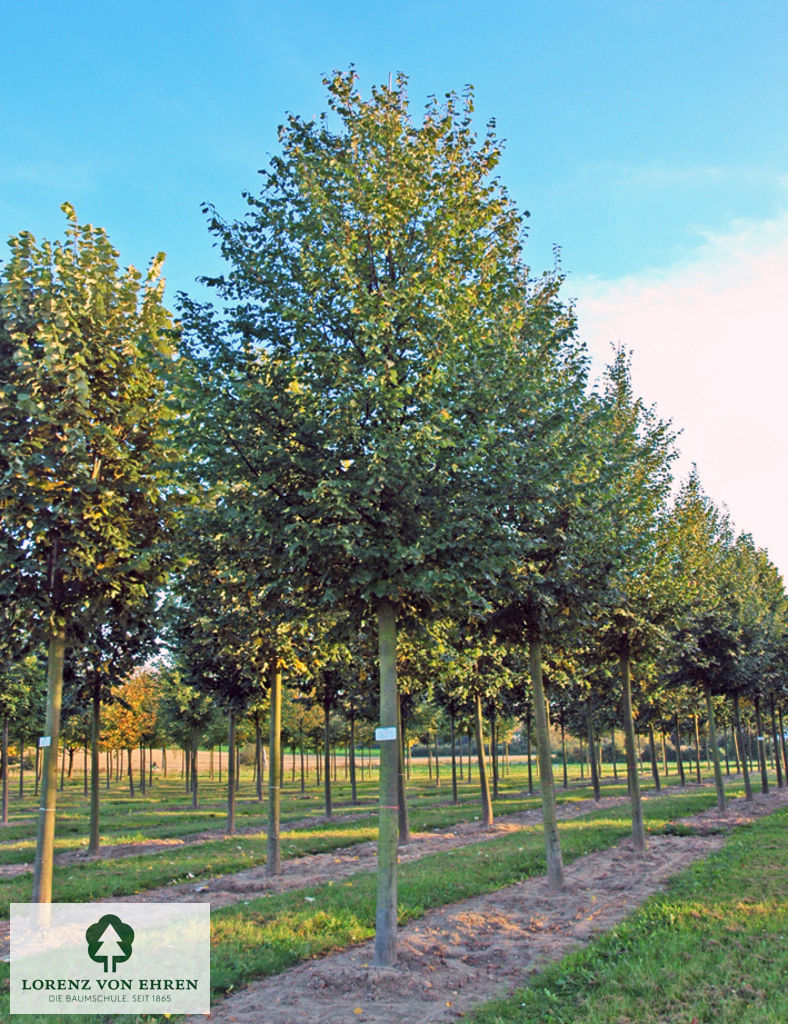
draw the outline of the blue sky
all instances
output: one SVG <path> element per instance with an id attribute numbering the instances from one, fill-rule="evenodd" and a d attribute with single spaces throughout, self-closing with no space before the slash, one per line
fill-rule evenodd
<path id="1" fill-rule="evenodd" d="M 635 385 L 682 429 L 683 470 L 694 460 L 709 493 L 788 573 L 785 406 L 788 243 L 788 9 L 783 0 L 571 0 L 392 3 L 270 3 L 247 0 L 110 3 L 31 0 L 5 10 L 0 68 L 0 234 L 5 238 L 25 228 L 44 238 L 63 234 L 62 201 L 72 201 L 80 218 L 106 227 L 124 262 L 143 266 L 156 251 L 165 250 L 169 298 L 219 266 L 199 205 L 209 200 L 226 216 L 242 215 L 241 191 L 258 187 L 256 172 L 276 149 L 276 128 L 287 110 L 310 116 L 325 108 L 322 74 L 355 64 L 364 89 L 401 70 L 409 76 L 411 104 L 417 111 L 428 95 L 475 85 L 479 129 L 492 116 L 507 147 L 500 174 L 518 206 L 531 212 L 527 256 L 535 272 L 552 265 L 552 246 L 561 246 L 567 296 L 577 297 L 580 329 L 598 359 L 605 360 L 612 340 L 632 347 Z"/>

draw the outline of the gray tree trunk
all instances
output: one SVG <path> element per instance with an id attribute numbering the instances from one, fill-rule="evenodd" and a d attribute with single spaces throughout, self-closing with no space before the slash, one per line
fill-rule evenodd
<path id="1" fill-rule="evenodd" d="M 380 739 L 379 829 L 376 918 L 374 953 L 374 966 L 393 966 L 396 959 L 397 931 L 397 886 L 398 800 L 398 769 L 399 755 L 397 682 L 396 669 L 396 615 L 394 607 L 388 599 L 382 599 L 377 608 L 379 652 L 380 688 L 380 726 L 390 738 Z"/>
<path id="2" fill-rule="evenodd" d="M 635 853 L 644 853 L 646 845 L 636 748 L 631 692 L 630 662 L 628 653 L 620 656 L 620 665 L 625 733 L 625 741 L 632 820 L 632 836 Z"/>
<path id="3" fill-rule="evenodd" d="M 550 887 L 553 891 L 562 891 L 565 887 L 563 867 L 559 836 L 557 826 L 556 801 L 549 736 L 549 730 L 542 674 L 541 641 L 532 637 L 529 641 L 529 659 L 533 698 L 539 766 L 548 880 Z"/>
<path id="4" fill-rule="evenodd" d="M 482 818 L 484 825 L 491 826 L 494 820 L 494 816 L 491 798 L 485 753 L 483 730 L 483 720 L 481 698 L 477 693 L 475 700 L 474 726 L 477 748 L 477 758 L 479 770 L 480 786 L 480 793 L 482 808 Z"/>
<path id="5" fill-rule="evenodd" d="M 236 809 L 235 770 L 234 759 L 231 755 L 228 763 L 227 830 L 230 834 L 235 832 L 236 824 L 235 820 Z M 228 750 L 233 751 L 236 743 L 236 720 L 235 711 L 231 708 L 229 712 L 228 735 Z"/>
<path id="6" fill-rule="evenodd" d="M 651 760 L 652 776 L 654 780 L 655 789 L 658 793 L 661 789 L 661 784 L 657 762 L 657 753 L 653 725 L 649 723 L 649 739 Z"/>
<path id="7" fill-rule="evenodd" d="M 704 686 L 707 712 L 709 739 L 713 761 L 718 808 L 723 812 L 726 808 L 726 798 L 722 774 L 722 770 L 717 739 L 716 726 L 712 695 L 710 687 Z"/>
<path id="8" fill-rule="evenodd" d="M 596 745 L 593 727 L 593 721 L 590 697 L 586 704 L 586 711 L 589 751 L 589 756 L 590 768 L 594 799 L 598 802 L 601 798 L 601 791 L 600 780 L 596 756 Z"/>
<path id="9" fill-rule="evenodd" d="M 282 703 L 282 673 L 279 658 L 274 654 L 269 669 L 270 719 L 268 827 L 267 836 L 267 854 L 266 873 L 270 876 L 281 875 L 280 819 L 281 797 L 281 725 Z"/>
<path id="10" fill-rule="evenodd" d="M 744 740 L 740 715 L 739 698 L 737 693 L 733 694 L 733 708 L 734 724 L 737 740 L 737 745 L 741 755 L 741 767 L 745 788 L 745 799 L 749 800 L 753 800 L 753 794 L 749 770 L 747 763 L 744 745 Z"/>
<path id="11" fill-rule="evenodd" d="M 91 696 L 91 774 L 90 797 L 90 835 L 88 851 L 89 855 L 98 855 L 100 847 L 100 834 L 99 811 L 100 804 L 99 783 L 100 705 L 100 698 L 101 694 L 99 681 L 94 678 Z"/>
<path id="12" fill-rule="evenodd" d="M 49 745 L 43 748 L 43 761 L 37 837 L 32 896 L 31 903 L 51 903 L 57 783 L 57 764 L 62 702 L 63 672 L 66 641 L 65 626 L 59 625 L 51 632 L 49 640 L 47 681 L 47 700 L 45 724 L 45 736 L 49 738 Z"/>

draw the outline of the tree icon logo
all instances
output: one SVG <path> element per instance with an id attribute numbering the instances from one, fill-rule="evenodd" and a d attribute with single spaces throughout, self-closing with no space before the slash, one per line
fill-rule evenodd
<path id="1" fill-rule="evenodd" d="M 88 945 L 88 954 L 94 962 L 103 963 L 105 972 L 115 972 L 117 964 L 126 961 L 131 957 L 134 938 L 134 930 L 114 914 L 106 914 L 86 930 L 86 938 Z"/>

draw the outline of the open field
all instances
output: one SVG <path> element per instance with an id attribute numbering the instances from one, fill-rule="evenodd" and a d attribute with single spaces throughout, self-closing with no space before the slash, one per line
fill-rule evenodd
<path id="1" fill-rule="evenodd" d="M 292 965 L 369 938 L 374 928 L 374 855 L 376 779 L 359 786 L 360 807 L 350 807 L 347 786 L 341 779 L 334 788 L 336 820 L 325 821 L 320 793 L 313 788 L 303 799 L 298 789 L 286 788 L 283 810 L 284 873 L 281 880 L 265 881 L 261 867 L 265 859 L 264 808 L 253 798 L 250 778 L 241 779 L 240 835 L 226 836 L 219 781 L 204 784 L 198 810 L 185 803 L 182 785 L 177 779 L 159 780 L 145 797 L 130 798 L 112 790 L 103 815 L 105 843 L 133 842 L 134 850 L 117 849 L 113 856 L 89 862 L 77 851 L 86 820 L 80 783 L 75 782 L 61 794 L 66 829 L 60 849 L 67 862 L 56 867 L 54 900 L 84 901 L 119 896 L 129 899 L 203 899 L 214 904 L 212 978 L 215 995 L 234 992 L 257 977 L 276 976 Z M 400 917 L 403 926 L 438 908 L 487 895 L 541 876 L 545 865 L 537 796 L 528 797 L 523 766 L 513 765 L 512 774 L 503 779 L 495 814 L 502 816 L 495 830 L 483 830 L 477 821 L 478 805 L 475 783 L 462 785 L 460 806 L 452 807 L 450 786 L 435 787 L 419 764 L 409 787 L 413 841 L 401 850 Z M 603 794 L 605 807 L 592 803 L 590 790 L 574 778 L 568 791 L 560 790 L 562 843 L 566 863 L 616 847 L 629 833 L 626 786 L 609 778 Z M 644 808 L 650 835 L 682 837 L 678 819 L 714 808 L 713 786 L 649 796 Z M 8 877 L 0 877 L 0 909 L 29 899 L 30 878 L 20 861 L 30 842 L 32 805 L 18 807 L 1 852 Z M 729 795 L 740 796 L 743 787 L 730 779 Z"/>

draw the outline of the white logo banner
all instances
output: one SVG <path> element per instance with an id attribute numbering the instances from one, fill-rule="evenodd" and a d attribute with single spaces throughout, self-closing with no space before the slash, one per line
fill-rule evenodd
<path id="1" fill-rule="evenodd" d="M 66 1015 L 78 1013 L 153 1014 L 210 1013 L 210 906 L 206 904 L 95 903 L 91 904 L 11 904 L 10 989 L 11 1013 Z"/>

